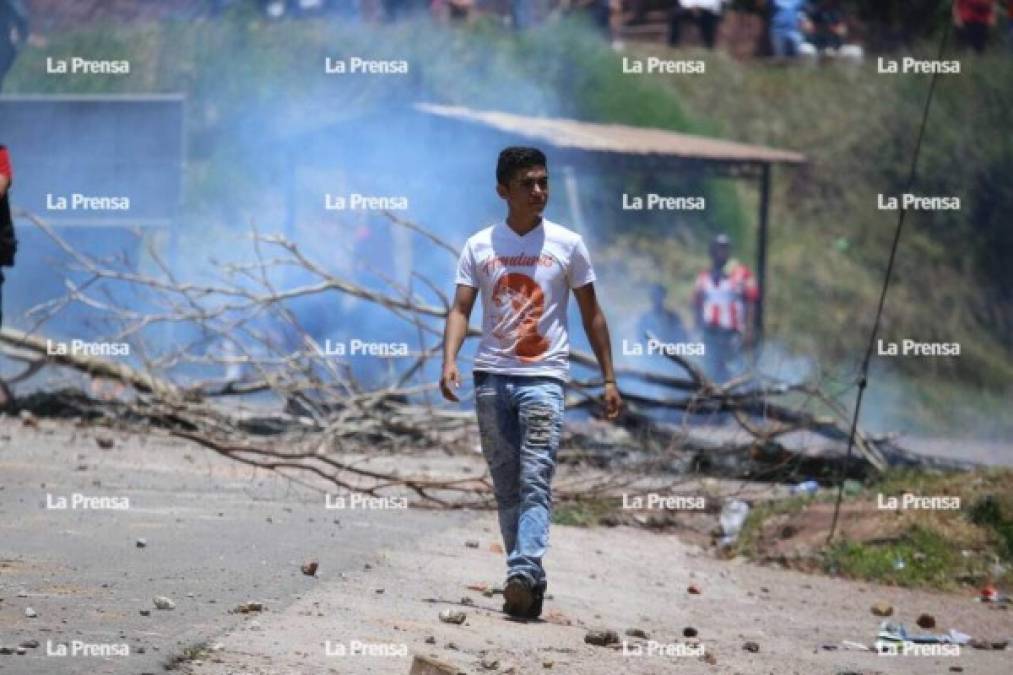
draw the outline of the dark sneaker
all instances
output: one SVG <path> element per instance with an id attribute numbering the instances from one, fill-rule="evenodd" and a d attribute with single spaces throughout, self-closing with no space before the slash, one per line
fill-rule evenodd
<path id="1" fill-rule="evenodd" d="M 547 587 L 544 582 L 537 585 L 532 589 L 533 600 L 528 611 L 524 616 L 529 619 L 538 619 L 542 612 L 543 603 L 545 592 Z"/>
<path id="2" fill-rule="evenodd" d="M 503 612 L 516 617 L 526 617 L 535 601 L 535 595 L 533 585 L 523 576 L 514 576 L 508 580 L 503 592 L 505 601 L 503 607 Z"/>

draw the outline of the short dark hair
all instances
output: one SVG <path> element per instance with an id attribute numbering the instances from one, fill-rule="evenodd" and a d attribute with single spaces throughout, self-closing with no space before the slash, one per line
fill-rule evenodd
<path id="1" fill-rule="evenodd" d="M 502 150 L 499 155 L 496 170 L 497 183 L 506 186 L 518 171 L 537 166 L 547 167 L 547 160 L 545 154 L 537 148 L 529 147 L 511 146 Z"/>

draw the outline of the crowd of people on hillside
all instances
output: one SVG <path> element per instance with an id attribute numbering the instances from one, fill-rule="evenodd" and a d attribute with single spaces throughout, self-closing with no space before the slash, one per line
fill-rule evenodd
<path id="1" fill-rule="evenodd" d="M 554 10 L 582 14 L 615 42 L 624 22 L 642 21 L 650 3 L 668 16 L 668 43 L 674 47 L 683 44 L 688 27 L 694 29 L 703 46 L 712 50 L 718 45 L 719 29 L 732 0 L 661 0 L 660 6 L 657 0 L 497 0 L 464 0 L 207 0 L 211 15 L 218 15 L 235 6 L 254 3 L 266 18 L 275 19 L 298 16 L 338 15 L 353 19 L 370 18 L 390 22 L 425 14 L 449 20 L 468 20 L 480 6 L 489 11 L 506 10 L 505 19 L 518 29 L 530 28 Z M 763 13 L 771 55 L 781 59 L 822 56 L 862 59 L 863 50 L 851 36 L 853 18 L 847 14 L 843 0 L 753 0 L 752 8 Z M 1005 46 L 1013 52 L 1013 0 L 952 0 L 952 17 L 958 44 L 979 53 L 986 51 L 1005 23 Z M 21 46 L 29 40 L 28 17 L 25 0 L 0 0 L 0 90 Z"/>
<path id="2" fill-rule="evenodd" d="M 265 15 L 272 18 L 296 15 L 309 15 L 327 12 L 392 21 L 410 16 L 428 13 L 441 18 L 464 20 L 479 10 L 492 13 L 506 9 L 511 24 L 520 30 L 538 24 L 552 11 L 583 14 L 606 34 L 616 38 L 623 24 L 643 21 L 648 5 L 658 9 L 668 16 L 668 43 L 675 46 L 684 42 L 688 27 L 692 29 L 703 46 L 710 49 L 717 47 L 720 26 L 733 0 L 568 0 L 405 0 L 253 0 L 259 3 Z M 752 0 L 748 7 L 764 17 L 771 54 L 776 57 L 791 58 L 821 55 L 860 58 L 863 50 L 851 36 L 854 17 L 850 16 L 842 0 Z M 1002 18 L 1006 21 L 1007 45 L 1013 50 L 1013 0 L 951 0 L 953 20 L 961 44 L 978 52 L 985 51 Z M 249 0 L 213 0 L 217 7 L 222 8 Z"/>
<path id="3" fill-rule="evenodd" d="M 755 0 L 755 6 L 763 12 L 767 21 L 769 42 L 772 54 L 776 57 L 787 58 L 818 55 L 852 57 L 861 57 L 862 49 L 849 39 L 853 17 L 848 16 L 843 0 Z M 1007 47 L 1013 50 L 1013 0 L 952 0 L 952 16 L 959 44 L 980 53 L 985 51 L 1000 23 L 1001 16 L 1005 18 Z M 696 24 L 702 44 L 712 50 L 716 45 L 718 29 L 730 0 L 675 0 L 670 13 L 669 43 L 673 45 L 679 44 L 685 23 Z"/>
<path id="4" fill-rule="evenodd" d="M 779 57 L 791 57 L 820 54 L 861 57 L 861 48 L 847 42 L 849 30 L 848 18 L 840 0 L 757 0 L 756 8 L 765 16 L 769 26 L 768 33 L 772 55 Z M 675 0 L 670 15 L 669 43 L 674 46 L 680 44 L 683 23 L 691 23 L 697 26 L 703 45 L 711 50 L 716 46 L 717 31 L 729 0 Z"/>

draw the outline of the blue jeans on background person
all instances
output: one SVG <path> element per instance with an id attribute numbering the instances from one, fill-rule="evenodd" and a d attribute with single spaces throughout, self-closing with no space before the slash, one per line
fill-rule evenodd
<path id="1" fill-rule="evenodd" d="M 770 38 L 774 56 L 777 57 L 794 57 L 799 54 L 799 50 L 804 40 L 801 31 L 795 28 L 788 28 L 772 27 L 770 33 Z"/>
<path id="2" fill-rule="evenodd" d="M 493 482 L 501 532 L 507 557 L 508 577 L 523 576 L 534 586 L 545 586 L 545 573 L 541 563 L 547 548 L 552 503 L 551 482 L 554 473 L 564 411 L 564 383 L 556 378 L 506 375 L 477 371 L 474 373 L 476 409 L 483 453 L 488 463 Z"/>
<path id="3" fill-rule="evenodd" d="M 705 351 L 704 361 L 706 374 L 715 384 L 724 384 L 741 373 L 737 362 L 741 351 L 741 337 L 738 331 L 716 327 L 706 327 L 703 332 Z"/>

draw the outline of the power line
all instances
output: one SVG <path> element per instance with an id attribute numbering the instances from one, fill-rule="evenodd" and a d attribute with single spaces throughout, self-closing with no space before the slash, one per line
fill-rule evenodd
<path id="1" fill-rule="evenodd" d="M 867 386 L 869 368 L 880 325 L 886 298 L 890 285 L 897 252 L 905 220 L 907 209 L 902 207 L 898 213 L 898 220 L 893 239 L 875 318 L 861 367 L 858 383 L 858 389 L 853 417 L 851 422 L 846 456 L 838 477 L 838 487 L 831 526 L 826 541 L 827 545 L 831 542 L 836 532 L 844 485 L 851 459 L 858 421 L 865 390 Z M 926 130 L 927 122 L 939 75 L 939 69 L 933 72 L 924 106 L 920 125 L 906 183 L 905 193 L 912 191 L 916 177 L 918 161 Z M 947 45 L 950 32 L 950 22 L 946 23 L 936 60 L 941 61 Z"/>

